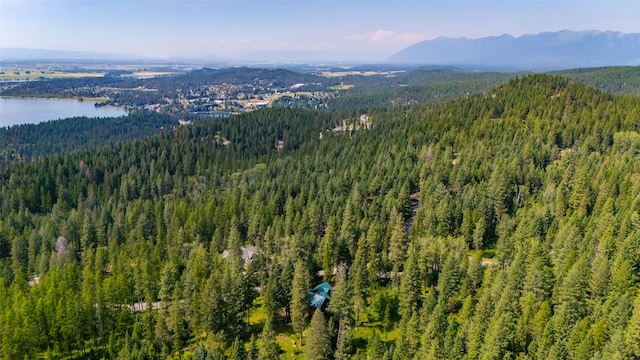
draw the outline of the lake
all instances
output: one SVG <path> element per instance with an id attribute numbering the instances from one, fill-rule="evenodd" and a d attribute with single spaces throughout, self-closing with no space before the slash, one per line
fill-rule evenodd
<path id="1" fill-rule="evenodd" d="M 33 124 L 51 120 L 85 116 L 93 118 L 98 117 L 116 117 L 129 114 L 125 109 L 113 107 L 95 107 L 92 101 L 83 101 L 63 99 L 26 98 L 0 97 L 0 127 L 4 127 L 21 124 Z"/>

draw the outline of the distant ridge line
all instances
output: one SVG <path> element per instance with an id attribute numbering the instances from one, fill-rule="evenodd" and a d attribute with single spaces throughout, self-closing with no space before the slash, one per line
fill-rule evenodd
<path id="1" fill-rule="evenodd" d="M 394 54 L 387 60 L 392 63 L 431 65 L 479 66 L 499 69 L 526 70 L 556 70 L 585 67 L 640 65 L 640 33 L 627 34 L 622 32 L 593 30 L 583 31 L 562 30 L 557 32 L 544 32 L 537 34 L 526 34 L 515 37 L 508 34 L 472 39 L 461 37 L 456 38 L 444 37 L 423 41 L 410 46 Z"/>

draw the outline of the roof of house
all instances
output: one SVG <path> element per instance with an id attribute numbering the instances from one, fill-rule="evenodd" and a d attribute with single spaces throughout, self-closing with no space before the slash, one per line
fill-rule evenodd
<path id="1" fill-rule="evenodd" d="M 326 297 L 330 299 L 329 292 L 332 291 L 333 291 L 333 287 L 328 283 L 327 282 L 323 282 L 315 287 L 312 291 L 318 291 L 326 295 Z"/>
<path id="2" fill-rule="evenodd" d="M 310 305 L 316 308 L 321 308 L 326 300 L 331 300 L 330 293 L 333 289 L 331 285 L 327 282 L 323 282 L 317 286 L 307 293 L 309 297 L 310 301 Z"/>
<path id="3" fill-rule="evenodd" d="M 246 262 L 252 259 L 258 252 L 259 254 L 259 250 L 257 247 L 253 246 L 248 246 L 250 247 L 241 247 L 242 257 L 243 261 Z M 227 258 L 229 255 L 229 250 L 225 249 L 222 254 L 222 258 Z"/>
<path id="4" fill-rule="evenodd" d="M 325 297 L 319 294 L 316 294 L 312 292 L 308 292 L 308 295 L 310 299 L 310 305 L 313 307 L 317 308 L 321 308 L 323 305 L 326 299 Z"/>

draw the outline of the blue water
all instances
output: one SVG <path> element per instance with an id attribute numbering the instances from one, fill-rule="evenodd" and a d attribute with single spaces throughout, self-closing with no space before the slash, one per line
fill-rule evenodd
<path id="1" fill-rule="evenodd" d="M 95 107 L 93 102 L 87 101 L 51 99 L 31 98 L 6 98 L 0 97 L 0 127 L 4 127 L 21 124 L 33 124 L 45 121 L 84 116 L 89 117 L 115 117 L 127 115 L 127 111 L 121 108 L 111 107 Z"/>

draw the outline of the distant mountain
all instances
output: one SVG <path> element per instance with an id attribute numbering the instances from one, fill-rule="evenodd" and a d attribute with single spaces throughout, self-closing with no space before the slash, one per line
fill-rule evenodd
<path id="1" fill-rule="evenodd" d="M 572 68 L 623 65 L 640 65 L 640 34 L 627 34 L 609 31 L 588 31 L 578 32 L 565 30 L 558 32 L 546 32 L 538 34 L 515 37 L 508 34 L 477 39 L 440 37 L 415 44 L 391 56 L 388 61 L 395 63 L 468 66 L 477 66 L 485 68 L 523 70 L 556 70 Z"/>
<path id="2" fill-rule="evenodd" d="M 40 49 L 14 48 L 0 48 L 0 61 L 20 61 L 43 60 L 117 60 L 144 59 L 144 58 L 136 55 L 116 54 L 95 52 Z"/>
<path id="3" fill-rule="evenodd" d="M 34 62 L 32 61 L 61 63 L 72 62 L 97 63 L 103 62 L 116 63 L 126 63 L 131 61 L 135 61 L 142 64 L 176 64 L 180 63 L 189 64 L 226 64 L 229 60 L 218 56 L 198 54 L 196 55 L 186 55 L 164 58 L 154 58 L 137 55 L 113 53 L 108 53 L 85 51 L 76 51 L 41 49 L 15 48 L 0 48 L 0 62 Z"/>
<path id="4" fill-rule="evenodd" d="M 239 57 L 239 61 L 243 62 L 258 63 L 282 63 L 286 64 L 297 63 L 313 64 L 322 63 L 342 63 L 340 62 L 350 63 L 373 62 L 384 61 L 384 56 L 373 53 L 357 51 L 348 51 L 338 52 L 332 51 L 278 50 L 267 50 L 248 53 Z"/>

